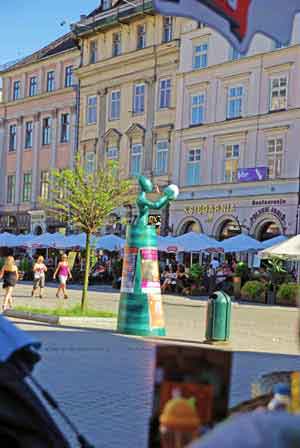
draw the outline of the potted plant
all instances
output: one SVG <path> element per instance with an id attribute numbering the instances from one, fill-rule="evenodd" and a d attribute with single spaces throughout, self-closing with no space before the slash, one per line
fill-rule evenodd
<path id="1" fill-rule="evenodd" d="M 237 263 L 233 277 L 233 293 L 236 299 L 240 298 L 241 288 L 242 284 L 247 280 L 248 276 L 248 267 L 244 262 L 241 262 Z"/>
<path id="2" fill-rule="evenodd" d="M 204 267 L 199 264 L 194 264 L 190 267 L 189 272 L 189 277 L 191 285 L 190 287 L 190 291 L 191 295 L 199 295 L 204 292 L 203 291 L 203 285 L 200 284 L 203 283 L 204 275 Z"/>
<path id="3" fill-rule="evenodd" d="M 20 261 L 19 266 L 19 279 L 21 280 L 25 279 L 26 280 L 30 279 L 32 271 L 32 263 L 26 258 L 24 258 Z"/>
<path id="4" fill-rule="evenodd" d="M 279 258 L 273 257 L 268 260 L 267 271 L 269 275 L 269 280 L 267 296 L 268 300 L 267 301 L 268 304 L 275 304 L 276 298 L 276 294 L 279 284 L 286 281 L 288 275 L 287 271 L 283 267 L 283 261 Z"/>
<path id="5" fill-rule="evenodd" d="M 294 283 L 284 283 L 279 286 L 276 297 L 276 303 L 285 305 L 289 305 L 296 306 L 300 291 L 300 288 L 298 284 Z"/>
<path id="6" fill-rule="evenodd" d="M 120 280 L 122 276 L 122 272 L 123 260 L 121 259 L 116 259 L 112 264 L 112 276 L 113 278 L 112 283 L 112 287 L 118 289 L 120 289 L 121 285 L 121 281 Z"/>
<path id="7" fill-rule="evenodd" d="M 250 280 L 245 283 L 241 289 L 241 295 L 242 299 L 252 301 L 264 302 L 265 300 L 265 286 L 261 281 L 255 280 Z"/>

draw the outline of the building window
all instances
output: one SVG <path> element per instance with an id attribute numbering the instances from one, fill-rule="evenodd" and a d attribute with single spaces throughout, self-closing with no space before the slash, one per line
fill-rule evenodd
<path id="1" fill-rule="evenodd" d="M 244 90 L 242 86 L 237 86 L 239 87 L 232 87 L 228 88 L 227 109 L 227 119 L 229 119 L 238 118 L 242 116 Z"/>
<path id="2" fill-rule="evenodd" d="M 120 98 L 121 94 L 120 90 L 116 90 L 111 92 L 110 111 L 110 120 L 118 120 L 120 117 Z"/>
<path id="3" fill-rule="evenodd" d="M 73 84 L 73 66 L 71 65 L 72 66 L 67 66 L 65 69 L 65 82 L 64 84 L 66 88 L 69 87 L 71 87 Z"/>
<path id="4" fill-rule="evenodd" d="M 97 45 L 97 40 L 96 42 L 95 40 L 90 42 L 90 50 L 89 54 L 90 64 L 95 64 L 97 61 L 98 57 L 97 52 L 98 52 Z"/>
<path id="5" fill-rule="evenodd" d="M 47 92 L 51 92 L 55 90 L 55 71 L 51 71 L 47 73 Z"/>
<path id="6" fill-rule="evenodd" d="M 204 119 L 205 96 L 204 94 L 203 94 L 199 95 L 192 95 L 191 98 L 191 125 L 198 125 L 203 123 Z"/>
<path id="7" fill-rule="evenodd" d="M 272 44 L 272 49 L 275 50 L 283 48 L 285 48 L 288 46 L 286 45 L 285 45 L 277 40 L 274 40 Z"/>
<path id="8" fill-rule="evenodd" d="M 208 63 L 208 44 L 206 43 L 201 43 L 203 44 L 198 44 L 193 47 L 193 68 L 195 69 L 199 69 L 207 67 Z"/>
<path id="9" fill-rule="evenodd" d="M 160 80 L 159 102 L 160 108 L 168 108 L 170 107 L 171 99 L 171 81 L 170 79 Z"/>
<path id="10" fill-rule="evenodd" d="M 50 117 L 47 117 L 43 119 L 42 128 L 42 145 L 47 145 L 51 144 L 51 127 L 52 121 Z"/>
<path id="11" fill-rule="evenodd" d="M 25 148 L 32 148 L 33 142 L 33 124 L 31 120 L 30 122 L 26 122 L 25 127 Z"/>
<path id="12" fill-rule="evenodd" d="M 103 10 L 107 10 L 111 8 L 112 4 L 112 1 L 110 0 L 102 0 L 102 8 Z"/>
<path id="13" fill-rule="evenodd" d="M 7 178 L 7 203 L 10 204 L 14 204 L 15 202 L 16 181 L 16 175 L 8 175 Z"/>
<path id="14" fill-rule="evenodd" d="M 43 200 L 47 200 L 49 197 L 49 172 L 47 171 L 43 171 L 41 172 L 40 185 L 40 195 Z"/>
<path id="15" fill-rule="evenodd" d="M 22 196 L 23 202 L 28 202 L 31 200 L 32 188 L 32 174 L 30 173 L 25 173 L 23 177 L 23 194 Z"/>
<path id="16" fill-rule="evenodd" d="M 274 138 L 276 139 L 272 139 L 268 140 L 268 158 L 269 178 L 272 178 L 270 179 L 280 178 L 282 174 L 283 156 L 283 139 L 281 138 Z"/>
<path id="17" fill-rule="evenodd" d="M 286 75 L 281 77 L 277 77 L 270 80 L 270 111 L 282 110 L 287 108 L 287 98 L 288 86 L 287 79 Z"/>
<path id="18" fill-rule="evenodd" d="M 89 175 L 94 173 L 96 169 L 96 154 L 93 152 L 87 152 L 85 156 L 85 173 Z"/>
<path id="19" fill-rule="evenodd" d="M 115 32 L 117 33 L 113 33 L 112 38 L 112 56 L 115 57 L 120 55 L 121 53 L 121 33 L 119 32 Z"/>
<path id="20" fill-rule="evenodd" d="M 87 99 L 87 123 L 88 125 L 97 123 L 97 97 L 95 96 L 89 96 Z"/>
<path id="21" fill-rule="evenodd" d="M 133 144 L 131 150 L 131 175 L 134 176 L 141 174 L 142 162 L 142 144 Z"/>
<path id="22" fill-rule="evenodd" d="M 117 161 L 119 158 L 119 151 L 118 147 L 109 147 L 107 150 L 107 159 L 113 161 Z"/>
<path id="23" fill-rule="evenodd" d="M 239 158 L 240 150 L 239 144 L 233 144 L 231 145 L 226 145 L 225 150 L 225 182 L 229 183 L 232 182 L 236 182 L 239 162 Z"/>
<path id="24" fill-rule="evenodd" d="M 168 172 L 168 152 L 169 142 L 166 140 L 161 140 L 163 141 L 158 141 L 156 147 L 156 174 L 160 175 L 165 174 Z"/>
<path id="25" fill-rule="evenodd" d="M 9 151 L 12 151 L 10 152 L 16 151 L 17 143 L 17 126 L 15 125 L 10 125 L 9 130 Z"/>
<path id="26" fill-rule="evenodd" d="M 70 114 L 68 113 L 66 113 L 61 115 L 61 143 L 64 143 L 69 142 L 70 138 Z"/>
<path id="27" fill-rule="evenodd" d="M 146 25 L 144 24 L 142 25 L 138 25 L 137 30 L 137 49 L 142 49 L 146 47 Z"/>
<path id="28" fill-rule="evenodd" d="M 133 109 L 133 113 L 138 114 L 144 113 L 145 107 L 145 84 L 136 84 L 134 87 Z"/>
<path id="29" fill-rule="evenodd" d="M 200 167 L 201 153 L 201 149 L 192 149 L 188 151 L 187 167 L 186 184 L 190 186 L 192 185 L 196 185 L 200 183 Z"/>
<path id="30" fill-rule="evenodd" d="M 167 17 L 163 17 L 163 31 L 162 42 L 164 43 L 168 42 L 172 40 L 172 17 L 168 16 Z"/>
<path id="31" fill-rule="evenodd" d="M 234 47 L 231 46 L 229 52 L 229 58 L 231 61 L 238 60 L 242 58 L 242 54 Z"/>
<path id="32" fill-rule="evenodd" d="M 37 77 L 35 76 L 33 77 L 31 77 L 29 81 L 29 96 L 32 97 L 37 95 Z"/>
<path id="33" fill-rule="evenodd" d="M 14 81 L 13 86 L 13 99 L 14 101 L 20 98 L 21 90 L 21 86 L 20 81 Z"/>

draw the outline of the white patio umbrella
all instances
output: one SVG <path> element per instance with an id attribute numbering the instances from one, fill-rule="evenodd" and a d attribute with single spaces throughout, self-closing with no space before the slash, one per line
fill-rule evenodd
<path id="1" fill-rule="evenodd" d="M 75 234 L 65 237 L 65 241 L 61 244 L 61 248 L 64 249 L 78 248 L 83 249 L 86 247 L 86 235 L 85 233 L 81 233 L 79 234 Z M 91 245 L 94 246 L 96 245 L 96 237 L 93 236 L 91 239 Z"/>
<path id="2" fill-rule="evenodd" d="M 18 247 L 31 248 L 31 243 L 32 241 L 36 236 L 32 234 L 22 234 L 15 236 L 15 238 L 12 242 L 12 244 L 8 247 Z"/>
<path id="3" fill-rule="evenodd" d="M 105 235 L 98 238 L 96 244 L 96 249 L 101 249 L 109 251 L 117 251 L 121 249 L 125 246 L 125 240 L 116 235 L 112 234 L 113 235 Z"/>
<path id="4" fill-rule="evenodd" d="M 264 249 L 266 249 L 272 247 L 285 241 L 288 239 L 287 237 L 283 235 L 278 235 L 280 236 L 277 236 L 262 242 L 261 244 Z"/>
<path id="5" fill-rule="evenodd" d="M 258 251 L 262 249 L 262 247 L 261 243 L 247 235 L 243 234 L 238 235 L 225 240 L 221 243 L 221 247 L 222 247 L 225 253 L 242 252 L 254 251 Z"/>
<path id="6" fill-rule="evenodd" d="M 216 249 L 221 247 L 221 243 L 214 239 L 207 236 L 207 235 L 194 232 L 189 232 L 189 233 L 179 236 L 176 239 L 177 243 L 182 247 L 184 252 L 196 252 L 205 251 L 209 249 Z"/>
<path id="7" fill-rule="evenodd" d="M 283 242 L 272 247 L 266 249 L 260 252 L 260 256 L 263 258 L 276 257 L 280 257 L 292 261 L 300 261 L 300 235 L 297 235 Z"/>
<path id="8" fill-rule="evenodd" d="M 184 251 L 183 247 L 179 244 L 178 239 L 177 237 L 174 237 L 170 235 L 166 236 L 159 236 L 157 237 L 158 243 L 158 249 L 159 251 L 171 253 L 182 252 Z"/>

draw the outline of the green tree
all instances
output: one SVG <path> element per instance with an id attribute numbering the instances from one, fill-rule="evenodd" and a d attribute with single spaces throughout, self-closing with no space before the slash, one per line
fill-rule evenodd
<path id="1" fill-rule="evenodd" d="M 81 304 L 82 312 L 87 308 L 87 295 L 89 278 L 91 255 L 91 238 L 106 222 L 109 215 L 117 208 L 132 201 L 132 197 L 133 189 L 131 181 L 122 179 L 117 175 L 118 171 L 117 163 L 109 162 L 105 167 L 96 170 L 88 175 L 85 169 L 79 158 L 78 158 L 73 169 L 55 170 L 52 172 L 51 181 L 49 187 L 49 195 L 50 199 L 46 201 L 42 201 L 44 208 L 52 215 L 59 216 L 61 220 L 75 226 L 78 229 L 86 234 L 86 262 Z"/>

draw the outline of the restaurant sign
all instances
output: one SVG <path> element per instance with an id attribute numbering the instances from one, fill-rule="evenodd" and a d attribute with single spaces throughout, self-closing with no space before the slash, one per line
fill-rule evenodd
<path id="1" fill-rule="evenodd" d="M 272 207 L 265 207 L 260 209 L 256 212 L 250 217 L 250 222 L 252 226 L 255 223 L 259 217 L 265 214 L 271 214 L 275 216 L 279 219 L 281 223 L 285 224 L 286 222 L 286 216 L 283 212 L 276 208 Z"/>
<path id="2" fill-rule="evenodd" d="M 224 213 L 226 214 L 235 212 L 236 208 L 237 207 L 233 204 L 229 203 L 226 203 L 222 204 L 204 204 L 187 207 L 184 209 L 184 213 L 189 216 L 196 215 L 194 214 L 203 215 L 207 215 L 211 216 L 220 213 Z"/>
<path id="3" fill-rule="evenodd" d="M 246 182 L 263 181 L 267 179 L 268 177 L 268 168 L 266 167 L 255 167 L 253 168 L 242 168 L 238 169 L 237 178 L 239 182 Z"/>

